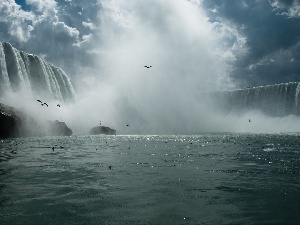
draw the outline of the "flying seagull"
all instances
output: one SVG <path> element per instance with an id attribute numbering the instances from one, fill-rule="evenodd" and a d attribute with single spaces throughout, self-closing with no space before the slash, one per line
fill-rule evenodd
<path id="1" fill-rule="evenodd" d="M 58 107 L 60 107 L 60 104 L 57 104 Z"/>
<path id="2" fill-rule="evenodd" d="M 40 100 L 36 100 L 41 103 L 43 102 Z"/>
<path id="3" fill-rule="evenodd" d="M 147 68 L 148 68 L 148 69 L 152 67 L 153 66 L 143 66 Z"/>
<path id="4" fill-rule="evenodd" d="M 48 108 L 48 104 L 46 103 L 43 104 L 46 105 Z"/>

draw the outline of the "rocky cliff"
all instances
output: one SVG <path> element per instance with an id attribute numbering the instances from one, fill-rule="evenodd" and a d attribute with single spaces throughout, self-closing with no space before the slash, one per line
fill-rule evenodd
<path id="1" fill-rule="evenodd" d="M 54 121 L 45 121 L 42 123 L 37 121 L 32 117 L 12 107 L 0 103 L 0 138 L 28 137 L 37 136 L 68 136 L 72 135 L 72 131 L 64 122 Z"/>

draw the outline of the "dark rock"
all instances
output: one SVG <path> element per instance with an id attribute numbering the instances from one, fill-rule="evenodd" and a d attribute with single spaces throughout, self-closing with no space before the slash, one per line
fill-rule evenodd
<path id="1" fill-rule="evenodd" d="M 46 132 L 47 135 L 50 136 L 71 136 L 72 134 L 72 130 L 68 127 L 67 126 L 64 122 L 61 122 L 57 120 L 53 121 L 48 121 L 48 128 Z"/>
<path id="2" fill-rule="evenodd" d="M 20 112 L 21 111 L 16 110 L 12 107 L 10 107 L 1 103 L 0 104 L 0 138 L 20 137 L 24 130 L 23 126 L 23 122 L 22 122 L 25 117 L 25 115 Z"/>
<path id="3" fill-rule="evenodd" d="M 91 135 L 103 134 L 110 135 L 116 135 L 116 130 L 113 129 L 108 127 L 102 126 L 95 126 L 97 127 L 93 127 L 90 132 Z"/>
<path id="4" fill-rule="evenodd" d="M 9 115 L 5 114 L 1 112 L 0 113 L 0 122 L 1 126 L 0 127 L 0 138 L 5 138 L 14 137 L 18 136 L 19 132 L 17 124 L 16 118 L 13 117 Z"/>
<path id="5" fill-rule="evenodd" d="M 13 107 L 10 107 L 1 103 L 0 104 L 0 138 L 8 138 L 23 137 L 46 136 L 67 136 L 72 135 L 72 131 L 64 122 L 54 121 L 43 122 L 35 120 L 34 118 L 18 110 Z"/>

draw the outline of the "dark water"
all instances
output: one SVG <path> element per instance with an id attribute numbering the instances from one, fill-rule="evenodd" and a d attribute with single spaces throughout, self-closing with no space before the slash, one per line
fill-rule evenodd
<path id="1" fill-rule="evenodd" d="M 0 225 L 38 224 L 171 224 L 300 224 L 300 134 L 205 134 L 192 136 L 85 136 L 57 138 L 0 139 Z"/>

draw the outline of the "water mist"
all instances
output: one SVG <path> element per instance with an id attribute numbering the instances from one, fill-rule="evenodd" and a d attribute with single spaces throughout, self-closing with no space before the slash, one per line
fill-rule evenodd
<path id="1" fill-rule="evenodd" d="M 77 80 L 83 88 L 79 92 L 79 101 L 69 109 L 75 117 L 68 117 L 64 119 L 74 125 L 73 129 L 86 132 L 101 121 L 103 125 L 111 126 L 120 134 L 187 134 L 203 132 L 262 132 L 297 131 L 300 119 L 294 116 L 271 118 L 258 111 L 250 111 L 241 114 L 233 113 L 225 113 L 216 109 L 214 100 L 208 97 L 211 92 L 231 89 L 235 86 L 229 78 L 230 64 L 239 53 L 244 51 L 243 47 L 237 33 L 237 41 L 230 47 L 224 47 L 224 43 L 231 34 L 230 28 L 225 25 L 210 22 L 198 1 L 163 1 L 155 0 L 145 2 L 137 1 L 124 2 L 120 1 L 101 1 L 102 9 L 99 13 L 100 26 L 99 33 L 100 40 L 95 42 L 91 54 L 94 54 L 98 72 L 89 73 Z M 249 117 L 254 122 L 248 123 Z M 148 68 L 143 66 L 153 66 Z"/>
<path id="2" fill-rule="evenodd" d="M 64 121 L 72 129 L 74 134 L 87 134 L 91 128 L 100 124 L 117 130 L 117 134 L 193 134 L 203 132 L 262 132 L 299 131 L 300 120 L 297 116 L 275 117 L 269 117 L 258 111 L 249 110 L 242 113 L 220 111 L 209 94 L 216 91 L 233 89 L 235 85 L 230 79 L 230 65 L 238 55 L 244 51 L 244 40 L 230 25 L 210 21 L 198 1 L 167 0 L 163 1 L 158 0 L 144 1 L 133 0 L 129 2 L 104 0 L 98 3 L 101 5 L 98 18 L 100 24 L 90 40 L 88 50 L 94 57 L 95 68 L 76 68 L 78 72 L 71 81 L 76 88 L 77 100 L 73 102 L 65 102 L 54 100 L 47 100 L 49 107 L 41 107 L 36 101 L 37 97 L 23 89 L 21 93 L 9 93 L 2 99 L 3 103 L 20 108 L 41 121 L 45 120 L 55 120 Z M 229 44 L 228 39 L 236 41 Z M 56 107 L 59 102 L 61 107 Z"/>
<path id="3" fill-rule="evenodd" d="M 82 123 L 79 127 L 87 129 L 102 120 L 102 125 L 107 125 L 113 127 L 121 134 L 160 133 L 194 133 L 204 131 L 212 131 L 220 127 L 219 119 L 214 115 L 204 100 L 200 101 L 199 96 L 203 93 L 227 88 L 231 84 L 227 76 L 226 66 L 221 56 L 220 35 L 213 25 L 207 19 L 206 15 L 197 2 L 181 1 L 159 1 L 155 0 L 150 2 L 132 1 L 128 2 L 116 1 L 102 1 L 102 11 L 98 13 L 100 22 L 99 33 L 100 39 L 93 47 L 93 53 L 99 66 L 98 73 L 87 74 L 76 81 L 85 86 L 82 90 L 78 90 L 78 102 L 70 110 L 76 114 L 76 122 Z M 148 68 L 144 66 L 153 66 Z"/>

